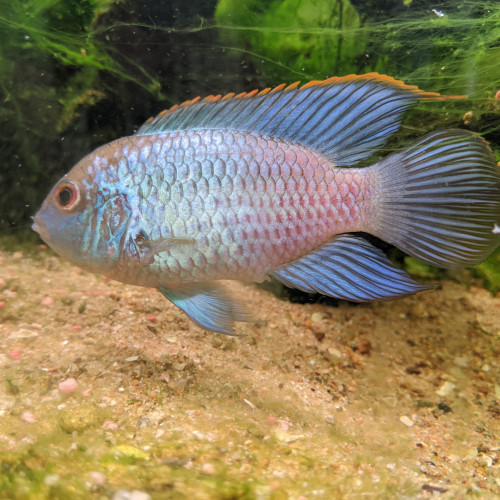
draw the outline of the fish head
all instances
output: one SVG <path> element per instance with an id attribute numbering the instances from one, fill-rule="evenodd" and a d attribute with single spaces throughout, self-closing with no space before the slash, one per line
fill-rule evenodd
<path id="1" fill-rule="evenodd" d="M 33 228 L 50 247 L 62 257 L 86 270 L 96 273 L 107 273 L 115 266 L 119 258 L 123 240 L 126 233 L 131 211 L 127 199 L 127 193 L 120 190 L 121 185 L 117 178 L 111 179 L 113 158 L 101 152 L 102 147 L 79 162 L 74 168 L 57 182 L 34 217 Z"/>

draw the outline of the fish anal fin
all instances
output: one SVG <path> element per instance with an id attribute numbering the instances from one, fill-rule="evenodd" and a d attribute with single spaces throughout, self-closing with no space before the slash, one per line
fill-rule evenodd
<path id="1" fill-rule="evenodd" d="M 311 253 L 289 264 L 274 270 L 271 275 L 287 286 L 311 293 L 319 293 L 341 299 L 358 302 L 386 300 L 411 294 L 431 288 L 413 281 L 409 275 L 394 266 L 383 252 L 361 237 L 348 234 L 343 234 L 335 237 L 328 243 Z"/>

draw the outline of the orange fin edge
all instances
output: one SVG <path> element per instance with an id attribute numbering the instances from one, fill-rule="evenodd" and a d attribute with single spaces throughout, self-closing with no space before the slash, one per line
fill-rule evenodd
<path id="1" fill-rule="evenodd" d="M 381 83 L 392 85 L 401 89 L 415 93 L 421 100 L 458 100 L 467 98 L 467 95 L 443 95 L 436 92 L 429 92 L 421 90 L 418 86 L 406 84 L 402 81 L 386 75 L 373 72 L 360 75 L 353 74 L 340 77 L 331 77 L 324 80 L 313 80 L 299 86 L 301 82 L 298 81 L 288 85 L 284 83 L 271 88 L 266 88 L 260 91 L 258 89 L 248 92 L 242 92 L 238 94 L 231 92 L 222 97 L 222 95 L 209 95 L 201 99 L 200 96 L 194 98 L 175 105 L 168 109 L 162 111 L 157 117 L 162 117 L 169 113 L 174 111 L 180 107 L 186 108 L 200 102 L 212 103 L 232 99 L 242 99 L 269 94 L 282 91 L 285 92 L 296 90 L 301 91 L 317 86 L 324 86 L 360 80 L 369 80 Z M 153 120 L 149 119 L 146 123 L 150 123 Z"/>

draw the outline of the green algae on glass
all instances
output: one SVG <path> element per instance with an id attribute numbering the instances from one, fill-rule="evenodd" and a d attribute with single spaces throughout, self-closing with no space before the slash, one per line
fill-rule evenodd
<path id="1" fill-rule="evenodd" d="M 361 18 L 348 0 L 275 0 L 271 1 L 255 0 L 220 0 L 215 13 L 215 20 L 233 37 L 241 37 L 249 43 L 255 52 L 269 60 L 278 62 L 275 68 L 283 71 L 273 71 L 277 78 L 287 78 L 291 72 L 307 76 L 319 75 L 323 77 L 357 71 L 356 57 L 362 54 L 367 43 L 367 37 L 360 34 Z M 358 36 L 351 36 L 355 29 Z"/>

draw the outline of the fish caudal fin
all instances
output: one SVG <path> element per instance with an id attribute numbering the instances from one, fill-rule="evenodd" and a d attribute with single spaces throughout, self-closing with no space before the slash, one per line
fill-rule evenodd
<path id="1" fill-rule="evenodd" d="M 482 262 L 500 243 L 500 235 L 494 231 L 500 220 L 500 173 L 495 160 L 485 141 L 465 130 L 443 130 L 429 134 L 404 151 L 392 154 L 371 167 L 376 185 L 374 227 L 372 233 L 409 254 L 429 264 L 445 268 L 468 266 Z"/>

